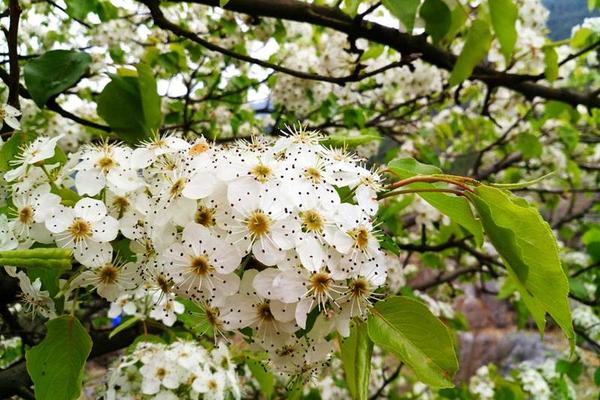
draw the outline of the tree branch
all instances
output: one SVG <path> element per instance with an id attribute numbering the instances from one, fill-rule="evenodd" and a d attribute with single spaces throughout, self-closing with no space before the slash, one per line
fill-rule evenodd
<path id="1" fill-rule="evenodd" d="M 456 55 L 428 43 L 425 36 L 415 36 L 369 21 L 356 21 L 339 9 L 295 0 L 231 0 L 226 4 L 225 9 L 258 17 L 262 16 L 309 23 L 339 31 L 353 38 L 361 38 L 389 46 L 404 55 L 419 54 L 422 60 L 443 69 L 451 70 L 457 59 Z M 582 92 L 567 88 L 556 88 L 536 83 L 542 77 L 534 75 L 526 75 L 502 72 L 481 64 L 474 69 L 471 79 L 481 81 L 491 86 L 501 86 L 520 93 L 529 99 L 537 97 L 564 102 L 573 105 L 581 104 L 591 108 L 600 108 L 600 97 L 594 92 Z M 167 21 L 168 25 L 159 18 L 159 22 L 178 35 L 187 36 L 198 43 L 197 36 Z M 155 21 L 160 12 L 158 0 L 137 0 L 152 9 Z M 219 6 L 219 0 L 190 0 L 185 2 L 203 4 L 215 7 Z M 280 68 L 281 72 L 290 72 L 300 77 L 297 71 L 287 71 Z M 315 78 L 313 74 L 308 74 L 307 79 Z M 214 44 L 205 42 L 214 48 Z M 339 78 L 333 78 L 336 84 Z M 268 64 L 267 68 L 274 68 Z"/>

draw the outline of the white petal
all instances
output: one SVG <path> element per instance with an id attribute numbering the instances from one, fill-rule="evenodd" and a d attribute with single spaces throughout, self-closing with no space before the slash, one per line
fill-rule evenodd
<path id="1" fill-rule="evenodd" d="M 277 290 L 274 286 L 273 282 L 281 272 L 276 268 L 268 268 L 259 272 L 255 277 L 253 281 L 253 286 L 259 296 L 269 299 L 274 299 L 278 298 Z"/>
<path id="2" fill-rule="evenodd" d="M 75 179 L 75 185 L 79 194 L 83 195 L 87 195 L 94 196 L 98 194 L 104 188 L 106 184 L 106 180 L 104 175 L 95 170 L 85 170 L 77 172 Z"/>
<path id="3" fill-rule="evenodd" d="M 214 191 L 218 181 L 214 175 L 209 173 L 201 173 L 203 174 L 198 174 L 191 178 L 191 180 L 186 184 L 182 194 L 184 196 L 191 199 L 200 199 L 205 198 L 211 195 Z"/>
<path id="4" fill-rule="evenodd" d="M 95 241 L 102 242 L 107 242 L 113 240 L 117 237 L 119 229 L 119 225 L 118 221 L 114 218 L 110 216 L 106 216 L 106 217 L 99 221 L 92 224 L 92 237 Z"/>
<path id="5" fill-rule="evenodd" d="M 73 210 L 69 208 L 62 206 L 57 207 L 46 220 L 45 225 L 48 230 L 53 233 L 57 233 L 64 232 L 72 223 L 75 217 L 75 214 Z"/>
<path id="6" fill-rule="evenodd" d="M 74 207 L 74 211 L 76 216 L 90 222 L 96 222 L 102 220 L 107 214 L 107 210 L 105 204 L 101 201 L 89 198 L 83 198 L 76 203 Z"/>

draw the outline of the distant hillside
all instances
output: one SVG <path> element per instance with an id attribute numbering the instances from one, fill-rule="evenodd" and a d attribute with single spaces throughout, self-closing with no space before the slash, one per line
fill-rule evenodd
<path id="1" fill-rule="evenodd" d="M 550 30 L 550 37 L 554 40 L 558 40 L 566 38 L 570 36 L 572 27 L 582 22 L 584 18 L 592 16 L 600 16 L 600 12 L 596 11 L 592 14 L 588 11 L 587 4 L 587 0 L 542 0 L 545 5 L 550 11 L 550 16 L 548 22 L 548 26 Z"/>

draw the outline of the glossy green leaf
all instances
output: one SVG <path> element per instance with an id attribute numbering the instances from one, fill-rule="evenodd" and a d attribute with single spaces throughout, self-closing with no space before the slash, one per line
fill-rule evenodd
<path id="1" fill-rule="evenodd" d="M 454 66 L 449 79 L 450 85 L 456 85 L 462 82 L 470 76 L 477 65 L 486 55 L 491 45 L 492 37 L 490 30 L 486 22 L 478 19 L 473 22 L 468 34 L 465 44 Z"/>
<path id="2" fill-rule="evenodd" d="M 465 198 L 451 194 L 441 193 L 428 193 L 425 192 L 417 194 L 434 207 L 471 233 L 475 239 L 475 243 L 479 246 L 483 243 L 483 229 L 480 222 L 476 219 L 468 202 Z M 394 160 L 388 164 L 388 168 L 401 179 L 405 179 L 418 175 L 433 175 L 443 173 L 440 169 L 434 166 L 421 163 L 411 158 L 403 158 Z M 441 187 L 431 183 L 414 183 L 407 186 L 407 188 L 416 189 L 427 189 Z"/>
<path id="3" fill-rule="evenodd" d="M 98 113 L 122 139 L 130 144 L 134 144 L 149 138 L 160 128 L 161 120 L 160 99 L 156 92 L 156 82 L 151 72 L 147 66 L 141 64 L 137 67 L 137 72 L 129 70 L 120 70 L 118 75 L 111 75 L 111 82 L 106 85 L 99 97 L 97 107 Z"/>
<path id="4" fill-rule="evenodd" d="M 353 322 L 351 328 L 349 337 L 340 339 L 340 344 L 341 358 L 346 380 L 346 384 L 353 399 L 364 400 L 368 399 L 368 391 L 371 367 L 371 360 L 373 344 L 368 335 L 366 322 Z"/>
<path id="5" fill-rule="evenodd" d="M 425 30 L 431 37 L 434 43 L 438 43 L 449 32 L 452 20 L 451 11 L 444 1 L 440 0 L 425 0 L 419 10 L 419 15 L 425 22 Z"/>
<path id="6" fill-rule="evenodd" d="M 224 7 L 228 4 L 230 0 L 219 0 L 219 3 L 220 7 Z"/>
<path id="7" fill-rule="evenodd" d="M 573 344 L 574 336 L 568 299 L 568 281 L 560 262 L 556 240 L 549 225 L 543 219 L 536 208 L 524 200 L 500 189 L 482 185 L 477 187 L 474 194 L 469 194 L 482 221 L 486 234 L 506 263 L 509 276 L 513 278 L 525 302 L 536 318 L 536 322 L 540 325 L 540 309 L 551 315 Z"/>
<path id="8" fill-rule="evenodd" d="M 27 351 L 26 356 L 26 367 L 34 384 L 35 398 L 39 400 L 73 400 L 79 398 L 81 390 L 84 369 L 86 360 L 92 348 L 92 342 L 86 330 L 74 316 L 66 315 L 51 320 L 46 323 L 47 331 L 45 338 L 37 345 Z"/>
<path id="9" fill-rule="evenodd" d="M 420 0 L 383 0 L 383 4 L 393 15 L 397 17 L 405 28 L 408 33 L 412 33 L 417 12 L 420 4 Z"/>
<path id="10" fill-rule="evenodd" d="M 113 337 L 121 332 L 126 330 L 136 325 L 139 320 L 140 322 L 140 318 L 137 316 L 133 316 L 129 318 L 120 323 L 117 327 L 112 330 L 109 335 L 109 339 L 112 339 Z"/>
<path id="11" fill-rule="evenodd" d="M 92 60 L 90 55 L 84 52 L 79 52 L 67 50 L 53 50 L 45 53 L 27 63 L 24 68 L 24 77 L 26 86 L 32 98 L 41 109 L 51 97 L 62 92 L 76 84 L 86 72 Z"/>
<path id="12" fill-rule="evenodd" d="M 419 380 L 433 387 L 453 387 L 452 378 L 458 368 L 458 362 L 452 335 L 447 327 L 429 311 L 426 305 L 417 300 L 406 297 L 391 297 L 386 300 L 376 303 L 368 320 L 368 335 L 375 344 L 392 353 L 412 369 Z"/>
<path id="13" fill-rule="evenodd" d="M 0 172 L 5 172 L 12 168 L 11 163 L 19 153 L 21 148 L 31 142 L 35 137 L 33 134 L 21 131 L 18 131 L 11 135 L 11 136 L 0 148 Z"/>
<path id="14" fill-rule="evenodd" d="M 552 81 L 557 80 L 559 71 L 558 58 L 558 54 L 553 46 L 548 46 L 543 48 L 544 54 L 544 59 L 545 65 L 544 74 L 547 80 Z"/>
<path id="15" fill-rule="evenodd" d="M 504 57 L 508 63 L 513 52 L 517 37 L 516 26 L 516 21 L 518 17 L 518 9 L 512 0 L 488 0 L 492 25 L 495 34 L 500 44 L 501 50 Z"/>
<path id="16" fill-rule="evenodd" d="M 252 359 L 247 359 L 246 364 L 250 370 L 253 376 L 259 384 L 261 392 L 265 399 L 270 399 L 273 395 L 275 387 L 275 379 L 273 375 L 267 368 L 264 364 L 256 360 Z"/>

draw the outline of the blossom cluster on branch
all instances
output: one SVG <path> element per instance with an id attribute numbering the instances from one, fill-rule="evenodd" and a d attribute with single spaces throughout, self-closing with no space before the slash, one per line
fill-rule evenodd
<path id="1" fill-rule="evenodd" d="M 282 369 L 295 374 L 327 357 L 331 346 L 325 338 L 333 330 L 347 337 L 351 318 L 364 318 L 378 288 L 386 281 L 385 254 L 379 246 L 373 219 L 378 209 L 377 192 L 381 187 L 381 175 L 362 166 L 361 160 L 350 153 L 321 145 L 318 133 L 300 128 L 277 140 L 258 138 L 218 147 L 202 139 L 190 143 L 175 136 L 158 137 L 133 149 L 114 142 L 83 146 L 80 152 L 70 154 L 64 164 L 43 164 L 53 156 L 57 138 L 38 138 L 24 148 L 5 177 L 10 184 L 12 204 L 8 236 L 15 236 L 4 249 L 43 243 L 71 249 L 82 268 L 62 287 L 67 296 L 79 287 L 93 286 L 99 295 L 114 303 L 112 310 L 135 314 L 134 299 L 151 299 L 150 315 L 171 326 L 184 308 L 177 295 L 200 303 L 217 334 L 251 327 L 251 340 L 269 352 Z M 56 193 L 74 186 L 72 205 L 65 205 Z M 113 250 L 119 240 L 129 244 L 120 252 Z M 299 340 L 295 332 L 312 329 L 309 335 Z M 48 301 L 36 304 L 48 313 Z"/>

